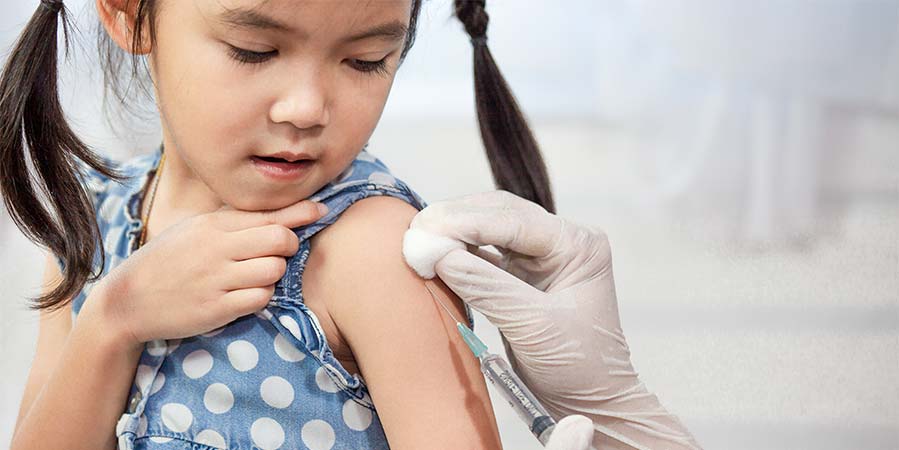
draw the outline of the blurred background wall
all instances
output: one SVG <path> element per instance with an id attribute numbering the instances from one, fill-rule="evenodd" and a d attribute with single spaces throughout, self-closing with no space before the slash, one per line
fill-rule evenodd
<path id="1" fill-rule="evenodd" d="M 672 412 L 679 415 L 706 448 L 749 449 L 899 449 L 899 127 L 899 0 L 653 0 L 583 0 L 516 2 L 488 1 L 490 47 L 533 125 L 549 167 L 561 216 L 606 230 L 611 242 L 622 322 L 640 376 Z M 429 202 L 493 188 L 474 117 L 470 44 L 451 12 L 451 0 L 426 0 L 417 42 L 401 70 L 370 148 Z M 37 316 L 24 308 L 24 297 L 38 294 L 43 251 L 26 240 L 5 213 L 0 211 L 0 446 L 9 441 L 35 344 Z M 61 94 L 75 129 L 100 151 L 120 160 L 152 149 L 162 139 L 154 120 L 131 124 L 117 136 L 102 119 L 100 79 L 93 56 L 94 2 L 67 0 L 85 36 L 64 70 Z M 4 56 L 38 1 L 0 0 L 0 47 Z M 495 397 L 494 404 L 506 448 L 539 448 L 507 407 Z M 495 330 L 480 316 L 477 325 L 493 350 L 502 348 Z"/>

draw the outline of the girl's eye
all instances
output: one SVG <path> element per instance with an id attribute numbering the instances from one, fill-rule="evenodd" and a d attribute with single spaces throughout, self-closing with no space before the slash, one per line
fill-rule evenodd
<path id="1" fill-rule="evenodd" d="M 229 53 L 231 57 L 238 62 L 244 64 L 258 64 L 266 62 L 277 54 L 277 50 L 266 52 L 256 52 L 236 47 L 229 45 Z"/>
<path id="2" fill-rule="evenodd" d="M 389 72 L 386 67 L 386 63 L 387 57 L 386 57 L 378 61 L 369 61 L 356 59 L 350 60 L 353 67 L 360 72 L 371 74 L 378 74 L 386 76 Z"/>
<path id="3" fill-rule="evenodd" d="M 229 44 L 229 51 L 230 57 L 242 64 L 260 64 L 266 62 L 278 54 L 277 50 L 266 52 L 257 52 L 236 47 Z M 389 55 L 382 59 L 377 61 L 358 60 L 360 59 L 350 60 L 353 67 L 358 71 L 369 74 L 378 74 L 386 76 L 388 73 L 386 61 Z"/>

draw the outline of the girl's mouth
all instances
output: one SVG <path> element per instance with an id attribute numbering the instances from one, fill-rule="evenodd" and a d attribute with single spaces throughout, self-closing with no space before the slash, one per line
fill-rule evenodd
<path id="1" fill-rule="evenodd" d="M 307 159 L 291 162 L 281 158 L 273 157 L 268 157 L 252 156 L 251 159 L 255 167 L 262 173 L 270 178 L 287 181 L 296 179 L 308 173 L 315 160 Z"/>

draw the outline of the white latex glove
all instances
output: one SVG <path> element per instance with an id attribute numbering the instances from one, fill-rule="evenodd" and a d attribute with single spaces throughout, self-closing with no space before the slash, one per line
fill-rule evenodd
<path id="1" fill-rule="evenodd" d="M 571 415 L 565 417 L 558 421 L 549 440 L 545 448 L 547 450 L 590 450 L 595 448 L 591 444 L 594 436 L 593 425 L 592 421 L 587 417 L 580 415 Z"/>
<path id="2" fill-rule="evenodd" d="M 700 447 L 678 419 L 667 412 L 654 395 L 648 392 L 632 366 L 628 347 L 620 325 L 608 238 L 602 231 L 579 225 L 547 212 L 537 204 L 501 190 L 477 194 L 430 204 L 413 219 L 404 241 L 407 262 L 421 274 L 428 271 L 419 258 L 410 258 L 420 246 L 422 233 L 466 243 L 468 251 L 443 245 L 445 256 L 433 259 L 433 271 L 464 301 L 494 324 L 502 334 L 512 366 L 556 420 L 571 415 L 585 415 L 594 426 L 593 446 L 603 449 L 695 449 Z M 495 246 L 501 254 L 478 248 L 487 245 Z M 554 447 L 582 449 L 586 447 Z"/>

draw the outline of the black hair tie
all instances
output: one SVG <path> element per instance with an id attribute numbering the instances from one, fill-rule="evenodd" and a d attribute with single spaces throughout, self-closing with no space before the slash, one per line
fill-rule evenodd
<path id="1" fill-rule="evenodd" d="M 476 37 L 472 37 L 470 40 L 473 46 L 484 45 L 488 44 L 487 43 L 487 39 L 486 34 L 482 36 Z"/>
<path id="2" fill-rule="evenodd" d="M 56 13 L 64 6 L 62 0 L 41 0 L 41 6 L 47 9 L 52 12 Z"/>

